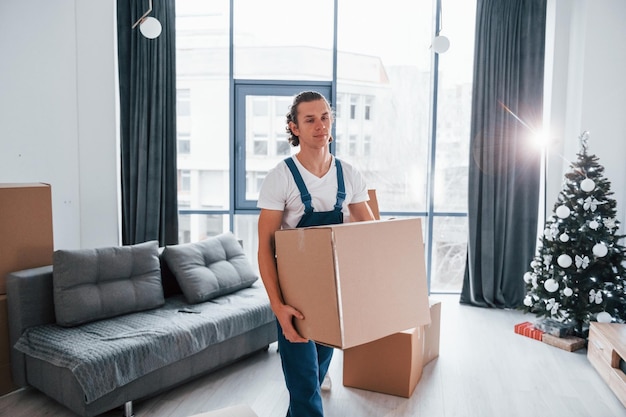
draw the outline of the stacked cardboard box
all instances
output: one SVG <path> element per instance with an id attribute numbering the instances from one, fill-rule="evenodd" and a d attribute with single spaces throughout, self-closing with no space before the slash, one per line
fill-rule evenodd
<path id="1" fill-rule="evenodd" d="M 277 267 L 280 285 L 285 301 L 300 311 L 306 318 L 296 321 L 296 328 L 303 337 L 334 347 L 345 349 L 366 343 L 400 332 L 430 323 L 430 318 L 422 236 L 421 220 L 416 218 L 374 221 L 281 230 L 275 233 Z"/>
<path id="2" fill-rule="evenodd" d="M 426 278 L 421 223 L 419 218 L 409 218 L 313 227 L 278 231 L 275 236 L 279 281 L 285 301 L 303 313 L 306 319 L 296 321 L 296 327 L 301 335 L 316 342 L 344 349 L 344 385 L 407 397 L 411 395 L 421 377 L 423 366 L 439 355 L 439 336 L 440 302 L 429 304 Z"/>
<path id="3" fill-rule="evenodd" d="M 433 360 L 439 355 L 440 323 L 441 302 L 430 302 L 431 321 L 429 325 L 421 326 L 397 333 L 369 343 L 344 350 L 343 355 L 343 385 L 350 387 L 362 389 L 409 398 L 413 393 L 422 375 L 423 367 Z"/>
<path id="4" fill-rule="evenodd" d="M 0 184 L 0 396 L 17 388 L 11 380 L 10 363 L 10 352 L 8 328 L 6 285 L 6 277 L 8 273 L 24 269 L 48 265 L 52 264 L 53 242 L 51 200 L 51 189 L 48 184 Z"/>

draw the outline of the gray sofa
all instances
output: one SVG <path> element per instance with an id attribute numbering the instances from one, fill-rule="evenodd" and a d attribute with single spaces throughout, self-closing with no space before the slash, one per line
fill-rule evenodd
<path id="1" fill-rule="evenodd" d="M 230 232 L 201 242 L 158 248 L 156 242 L 127 246 L 89 250 L 55 251 L 53 265 L 14 272 L 7 276 L 7 294 L 13 379 L 18 385 L 34 387 L 81 416 L 94 416 L 122 406 L 126 416 L 132 415 L 132 402 L 152 396 L 266 348 L 276 340 L 276 324 L 266 293 L 237 240 Z"/>

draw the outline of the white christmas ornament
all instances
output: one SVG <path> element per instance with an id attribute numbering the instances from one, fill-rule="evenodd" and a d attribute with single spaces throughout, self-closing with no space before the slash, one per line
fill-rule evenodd
<path id="1" fill-rule="evenodd" d="M 544 283 L 544 287 L 548 292 L 552 293 L 558 290 L 559 286 L 559 285 L 556 280 L 555 280 L 551 278 L 551 279 L 546 280 Z"/>
<path id="2" fill-rule="evenodd" d="M 529 307 L 532 306 L 532 299 L 528 294 L 524 299 L 523 303 L 524 305 Z"/>
<path id="3" fill-rule="evenodd" d="M 593 289 L 591 289 L 589 295 L 589 301 L 590 303 L 601 304 L 602 302 L 602 293 L 599 289 L 597 292 Z"/>
<path id="4" fill-rule="evenodd" d="M 575 261 L 577 268 L 581 268 L 583 269 L 587 268 L 590 262 L 590 260 L 588 256 L 582 256 L 576 255 L 575 260 Z"/>
<path id="5" fill-rule="evenodd" d="M 595 182 L 592 180 L 588 178 L 586 178 L 581 182 L 580 187 L 583 191 L 588 192 L 590 192 L 594 190 L 595 188 Z"/>
<path id="6" fill-rule="evenodd" d="M 602 243 L 595 244 L 592 250 L 593 254 L 597 257 L 602 257 L 606 256 L 608 252 L 608 248 Z"/>
<path id="7" fill-rule="evenodd" d="M 573 294 L 573 290 L 571 288 L 567 287 L 563 290 L 563 295 L 567 297 L 569 297 Z"/>
<path id="8" fill-rule="evenodd" d="M 569 241 L 569 235 L 566 233 L 564 233 L 560 235 L 559 239 L 563 242 L 564 242 L 564 243 Z"/>
<path id="9" fill-rule="evenodd" d="M 558 206 L 555 212 L 558 217 L 562 219 L 568 218 L 571 212 L 570 209 L 566 206 L 564 205 Z"/>
<path id="10" fill-rule="evenodd" d="M 599 224 L 596 220 L 592 220 L 589 224 L 589 227 L 594 230 L 597 230 L 599 228 Z"/>
<path id="11" fill-rule="evenodd" d="M 556 302 L 555 298 L 552 298 L 546 301 L 546 310 L 551 312 L 552 315 L 555 315 L 557 313 L 560 306 L 560 303 Z"/>
<path id="12" fill-rule="evenodd" d="M 601 323 L 609 323 L 611 322 L 613 318 L 612 317 L 609 313 L 605 312 L 601 312 L 597 314 L 597 321 Z"/>
<path id="13" fill-rule="evenodd" d="M 532 274 L 530 272 L 526 272 L 524 275 L 524 280 L 526 283 L 530 283 L 532 279 Z"/>
<path id="14" fill-rule="evenodd" d="M 563 268 L 567 268 L 572 265 L 572 259 L 569 255 L 565 254 L 561 254 L 557 259 L 557 263 Z"/>

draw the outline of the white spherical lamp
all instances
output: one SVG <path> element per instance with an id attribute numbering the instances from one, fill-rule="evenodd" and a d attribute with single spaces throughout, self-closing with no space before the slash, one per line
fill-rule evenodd
<path id="1" fill-rule="evenodd" d="M 154 39 L 158 37 L 161 33 L 162 29 L 162 25 L 156 18 L 152 17 L 146 17 L 142 22 L 139 27 L 140 30 L 143 36 L 149 39 Z"/>
<path id="2" fill-rule="evenodd" d="M 450 45 L 450 43 L 449 39 L 445 36 L 439 35 L 434 38 L 432 42 L 432 47 L 435 52 L 440 54 L 445 52 L 449 49 Z"/>

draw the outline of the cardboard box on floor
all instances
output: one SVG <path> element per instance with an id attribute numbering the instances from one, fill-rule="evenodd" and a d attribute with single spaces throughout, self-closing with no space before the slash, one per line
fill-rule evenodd
<path id="1" fill-rule="evenodd" d="M 441 308 L 441 301 L 430 300 L 430 307 L 431 323 L 425 326 L 424 360 L 424 366 L 439 356 L 440 338 Z"/>
<path id="2" fill-rule="evenodd" d="M 8 273 L 30 268 L 48 265 L 52 264 L 53 246 L 51 195 L 51 187 L 47 184 L 38 183 L 12 184 L 0 184 L 0 395 L 16 389 L 11 379 L 9 353 L 8 320 L 6 316 L 7 305 L 6 292 L 6 277 Z"/>
<path id="3" fill-rule="evenodd" d="M 323 344 L 344 349 L 364 344 L 401 331 L 430 323 L 421 221 L 418 217 L 380 221 L 374 221 L 281 230 L 275 233 L 277 263 L 280 286 L 286 303 L 301 311 L 306 318 L 295 322 L 296 328 L 302 336 Z"/>
<path id="4" fill-rule="evenodd" d="M 51 197 L 51 189 L 49 184 L 35 183 L 37 184 L 0 184 L 0 294 L 6 294 L 6 274 L 20 270 L 52 264 L 53 244 Z"/>
<path id="5" fill-rule="evenodd" d="M 423 325 L 408 330 L 402 331 L 369 343 L 344 350 L 343 355 L 343 386 L 351 387 L 409 398 L 412 394 L 422 375 L 424 363 L 423 351 L 425 342 Z"/>
<path id="6" fill-rule="evenodd" d="M 375 341 L 348 349 L 343 350 L 343 386 L 362 389 L 409 398 L 413 393 L 423 373 L 423 367 L 439 355 L 440 320 L 441 302 L 431 301 L 430 305 L 431 323 L 400 332 Z"/>

